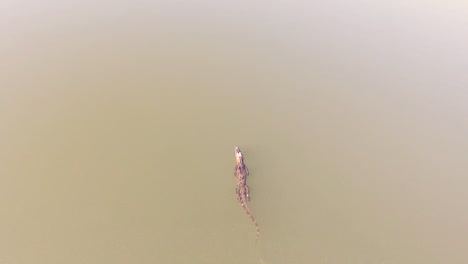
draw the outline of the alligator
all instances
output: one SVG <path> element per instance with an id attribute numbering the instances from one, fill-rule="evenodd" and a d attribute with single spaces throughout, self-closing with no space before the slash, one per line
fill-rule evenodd
<path id="1" fill-rule="evenodd" d="M 244 162 L 244 158 L 242 153 L 239 147 L 235 147 L 235 151 L 236 163 L 234 174 L 237 180 L 237 184 L 236 191 L 238 201 L 240 202 L 246 213 L 252 220 L 255 225 L 257 234 L 256 236 L 257 241 L 260 233 L 260 229 L 258 224 L 256 220 L 250 210 L 247 203 L 250 201 L 250 193 L 249 195 L 250 190 L 247 184 L 247 176 L 249 175 L 249 171 L 247 167 Z"/>

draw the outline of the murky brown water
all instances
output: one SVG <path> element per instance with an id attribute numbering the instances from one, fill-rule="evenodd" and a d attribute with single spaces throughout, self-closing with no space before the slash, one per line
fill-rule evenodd
<path id="1" fill-rule="evenodd" d="M 467 48 L 468 4 L 462 1 L 434 2 L 310 2 L 183 2 L 161 1 L 156 3 L 123 1 L 97 4 L 83 1 L 60 2 L 6 1 L 0 5 L 1 51 L 0 108 L 0 264 L 53 263 L 370 263 L 467 263 L 468 210 L 467 206 L 468 106 L 468 57 Z M 235 199 L 234 151 L 236 144 L 242 147 L 250 170 L 251 208 L 262 229 L 258 245 L 255 241 L 255 227 Z"/>

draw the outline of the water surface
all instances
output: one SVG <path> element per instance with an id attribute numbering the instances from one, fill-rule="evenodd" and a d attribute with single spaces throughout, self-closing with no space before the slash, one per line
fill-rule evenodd
<path id="1" fill-rule="evenodd" d="M 466 263 L 467 212 L 466 203 L 468 133 L 468 61 L 467 44 L 468 6 L 464 1 L 428 2 L 301 2 L 261 1 L 233 3 L 210 1 L 104 2 L 6 1 L 0 5 L 1 51 L 0 104 L 0 263 L 357 263 Z M 236 201 L 234 172 L 234 146 L 241 146 L 250 170 L 251 208 L 261 227 L 260 241 L 255 243 L 255 227 Z"/>

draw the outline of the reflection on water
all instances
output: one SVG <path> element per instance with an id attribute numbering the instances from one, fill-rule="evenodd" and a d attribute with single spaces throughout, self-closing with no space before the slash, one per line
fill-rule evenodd
<path id="1" fill-rule="evenodd" d="M 0 168 L 1 178 L 0 263 L 264 263 L 467 263 L 464 248 L 468 215 L 466 208 L 466 157 L 468 150 L 466 53 L 462 53 L 468 42 L 463 26 L 468 24 L 468 4 L 460 2 L 428 3 L 270 3 L 228 4 L 215 2 L 191 3 L 114 3 L 110 6 L 83 2 L 60 3 L 50 1 L 46 4 L 1 3 L 4 40 L 0 46 L 3 56 L 0 95 Z M 233 146 L 241 145 L 250 170 L 251 208 L 263 231 L 256 244 L 254 227 L 236 202 Z"/>

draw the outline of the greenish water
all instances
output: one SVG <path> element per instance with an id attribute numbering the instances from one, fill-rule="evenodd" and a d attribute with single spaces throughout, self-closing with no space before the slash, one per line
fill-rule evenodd
<path id="1" fill-rule="evenodd" d="M 292 263 L 467 263 L 468 257 L 465 251 L 468 215 L 466 201 L 468 138 L 467 46 L 468 4 L 458 1 L 439 3 L 398 2 L 286 3 L 274 2 L 218 3 L 214 1 L 188 2 L 117 2 L 108 4 L 78 1 L 66 3 L 47 1 L 40 5 L 8 1 L 0 5 L 2 35 L 0 95 L 0 264 L 45 263 Z M 251 209 L 261 227 L 260 242 L 255 242 L 255 227 L 235 198 L 234 146 L 241 146 L 250 171 Z"/>

